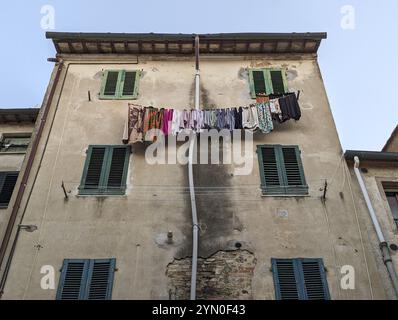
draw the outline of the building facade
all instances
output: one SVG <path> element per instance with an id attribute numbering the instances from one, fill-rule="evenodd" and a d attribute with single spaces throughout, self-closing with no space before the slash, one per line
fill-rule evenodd
<path id="1" fill-rule="evenodd" d="M 382 150 L 383 151 L 367 151 L 347 150 L 345 153 L 345 158 L 347 162 L 355 194 L 358 194 L 355 200 L 357 209 L 365 219 L 365 233 L 369 235 L 380 273 L 390 296 L 394 296 L 394 291 L 391 285 L 391 276 L 387 271 L 385 264 L 390 260 L 395 278 L 398 271 L 398 163 L 397 129 L 395 129 Z M 380 241 L 379 237 L 375 230 L 375 224 L 370 217 L 369 210 L 359 183 L 354 170 L 354 157 L 358 157 L 357 167 L 370 201 L 370 205 L 374 210 L 376 219 L 382 234 L 384 241 Z M 384 245 L 389 253 L 385 256 L 380 249 Z"/>
<path id="2" fill-rule="evenodd" d="M 29 173 L 25 189 L 17 188 L 11 200 L 12 210 L 3 214 L 8 223 L 2 226 L 1 274 L 4 299 L 188 299 L 191 279 L 192 235 L 191 205 L 186 164 L 149 164 L 145 156 L 149 144 L 141 142 L 128 147 L 122 143 L 129 103 L 180 110 L 193 108 L 195 95 L 195 43 L 193 35 L 48 33 L 57 51 L 57 60 L 42 107 L 43 119 L 37 126 L 36 142 L 23 166 Z M 317 50 L 325 34 L 228 34 L 200 35 L 200 108 L 212 109 L 245 106 L 255 103 L 258 93 L 274 94 L 297 93 L 302 114 L 298 121 L 275 122 L 271 133 L 254 132 L 253 145 L 245 157 L 253 166 L 248 174 L 236 175 L 236 164 L 194 164 L 193 169 L 199 229 L 199 251 L 196 294 L 198 299 L 373 299 L 395 298 L 381 270 L 367 231 L 367 219 L 355 210 L 357 205 L 317 60 Z M 355 285 L 341 285 L 348 266 L 355 270 Z M 51 270 L 54 270 L 54 287 L 51 286 Z M 21 231 L 17 224 L 31 227 Z"/>
<path id="3" fill-rule="evenodd" d="M 27 151 L 39 111 L 39 108 L 29 108 L 25 109 L 0 109 L 0 223 L 1 229 L 8 222 L 6 218 L 9 214 L 9 205 L 13 191 Z"/>

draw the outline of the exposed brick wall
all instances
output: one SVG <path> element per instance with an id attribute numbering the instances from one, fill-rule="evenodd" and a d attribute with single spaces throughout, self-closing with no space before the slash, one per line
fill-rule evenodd
<path id="1" fill-rule="evenodd" d="M 235 250 L 233 251 L 219 251 L 206 259 L 198 258 L 197 289 L 197 299 L 252 299 L 252 282 L 253 274 L 256 263 L 255 255 L 245 250 Z M 191 257 L 187 258 L 175 260 L 167 266 L 166 274 L 169 278 L 169 294 L 171 300 L 190 299 Z"/>

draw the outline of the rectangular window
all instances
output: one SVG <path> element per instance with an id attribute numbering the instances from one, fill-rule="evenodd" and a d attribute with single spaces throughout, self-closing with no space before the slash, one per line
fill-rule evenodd
<path id="1" fill-rule="evenodd" d="M 61 271 L 61 275 L 58 288 L 56 300 L 110 300 L 112 295 L 113 280 L 115 269 L 116 259 L 65 259 Z"/>
<path id="2" fill-rule="evenodd" d="M 288 92 L 287 80 L 286 77 L 285 70 L 283 69 L 261 68 L 263 69 L 249 69 L 249 78 L 251 94 L 251 98 L 256 98 L 256 95 L 260 94 L 264 94 L 268 95 L 273 94 L 283 94 Z"/>
<path id="3" fill-rule="evenodd" d="M 3 135 L 0 141 L 0 152 L 7 153 L 25 153 L 29 145 L 31 138 L 31 134 L 29 133 L 16 133 L 14 134 L 3 134 Z"/>
<path id="4" fill-rule="evenodd" d="M 273 258 L 271 259 L 275 290 L 275 295 L 277 300 L 330 300 L 330 296 L 326 276 L 324 265 L 322 259 L 309 259 L 305 258 L 287 259 L 277 259 Z"/>
<path id="5" fill-rule="evenodd" d="M 99 195 L 103 194 L 112 195 L 121 195 L 125 193 L 127 172 L 130 153 L 130 146 L 89 146 L 81 183 L 79 190 L 79 194 L 88 195 Z"/>
<path id="6" fill-rule="evenodd" d="M 296 146 L 270 145 L 258 145 L 257 148 L 261 181 L 261 187 L 264 195 L 304 195 L 308 194 L 308 187 L 305 180 L 304 172 L 301 160 L 300 149 Z"/>
<path id="7" fill-rule="evenodd" d="M 8 207 L 13 191 L 15 187 L 19 172 L 0 172 L 0 209 L 4 209 Z"/>
<path id="8" fill-rule="evenodd" d="M 138 95 L 138 88 L 140 73 L 140 71 L 136 70 L 131 71 L 121 70 L 106 70 L 103 75 L 101 90 L 100 95 L 100 99 L 112 99 L 110 100 L 122 99 L 126 100 L 131 99 L 137 99 Z"/>
<path id="9" fill-rule="evenodd" d="M 392 215 L 397 227 L 398 227 L 398 191 L 394 192 L 387 192 L 385 193 Z"/>

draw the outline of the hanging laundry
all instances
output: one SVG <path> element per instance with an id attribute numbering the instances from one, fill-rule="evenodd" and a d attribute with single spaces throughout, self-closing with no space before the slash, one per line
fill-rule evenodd
<path id="1" fill-rule="evenodd" d="M 259 121 L 259 129 L 264 133 L 268 133 L 272 131 L 274 127 L 273 126 L 272 118 L 269 106 L 269 102 L 267 103 L 258 103 L 256 104 Z"/>
<path id="2" fill-rule="evenodd" d="M 270 99 L 269 104 L 270 108 L 270 112 L 271 112 L 273 120 L 280 121 L 281 121 L 282 117 L 282 112 L 280 108 L 279 101 L 279 99 Z"/>
<path id="3" fill-rule="evenodd" d="M 165 135 L 167 135 L 171 134 L 172 130 L 172 125 L 174 109 L 165 109 L 164 112 L 163 117 L 163 121 L 162 130 Z"/>
<path id="4" fill-rule="evenodd" d="M 284 122 L 290 119 L 299 120 L 301 116 L 301 112 L 296 95 L 295 93 L 289 93 L 278 99 L 282 115 L 280 122 Z"/>
<path id="5" fill-rule="evenodd" d="M 259 128 L 258 127 L 258 116 L 257 109 L 256 105 L 251 105 L 251 106 L 243 108 L 242 117 L 242 125 L 243 129 L 247 129 L 253 131 L 254 131 Z"/>
<path id="6" fill-rule="evenodd" d="M 243 129 L 242 122 L 242 118 L 243 108 L 241 107 L 237 108 L 234 108 L 234 112 L 233 110 L 235 121 L 235 129 Z"/>
<path id="7" fill-rule="evenodd" d="M 129 105 L 128 110 L 128 140 L 127 142 L 131 144 L 143 140 L 143 126 L 144 108 L 140 106 Z"/>
<path id="8" fill-rule="evenodd" d="M 257 103 L 244 107 L 232 107 L 221 109 L 212 109 L 202 110 L 190 109 L 178 110 L 170 108 L 155 108 L 151 106 L 147 107 L 133 104 L 129 104 L 128 115 L 123 134 L 122 142 L 131 144 L 141 141 L 156 141 L 156 134 L 151 136 L 146 136 L 148 131 L 152 129 L 157 129 L 162 131 L 164 135 L 178 135 L 181 131 L 199 133 L 205 130 L 217 129 L 220 130 L 226 129 L 230 130 L 239 129 L 243 129 L 253 131 L 259 130 L 264 133 L 270 133 L 274 128 L 273 120 L 281 123 L 290 119 L 299 120 L 301 116 L 301 111 L 295 93 L 288 93 L 281 96 L 274 95 L 257 97 Z"/>
<path id="9" fill-rule="evenodd" d="M 171 132 L 173 135 L 177 135 L 180 131 L 180 126 L 182 114 L 183 113 L 179 110 L 173 110 L 172 119 Z"/>

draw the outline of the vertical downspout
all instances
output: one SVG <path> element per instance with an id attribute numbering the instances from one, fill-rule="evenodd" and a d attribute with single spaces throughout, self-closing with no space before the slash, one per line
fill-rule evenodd
<path id="1" fill-rule="evenodd" d="M 188 174 L 190 194 L 192 217 L 193 236 L 192 261 L 191 280 L 190 297 L 191 301 L 196 299 L 196 287 L 197 269 L 198 247 L 198 230 L 199 232 L 197 213 L 195 191 L 194 181 L 193 174 L 193 160 L 196 137 L 194 132 L 191 132 L 189 151 Z M 200 81 L 199 58 L 199 37 L 200 36 L 196 35 L 195 40 L 195 64 L 196 68 L 195 79 L 195 98 L 194 105 L 196 110 L 199 110 L 200 96 Z"/>
<path id="2" fill-rule="evenodd" d="M 387 242 L 386 242 L 380 225 L 377 219 L 377 217 L 371 202 L 365 185 L 363 179 L 359 170 L 359 159 L 356 155 L 354 158 L 354 170 L 368 209 L 371 218 L 379 241 L 379 246 L 382 254 L 383 260 L 388 272 L 394 288 L 396 294 L 398 297 L 398 278 L 392 261 Z"/>

